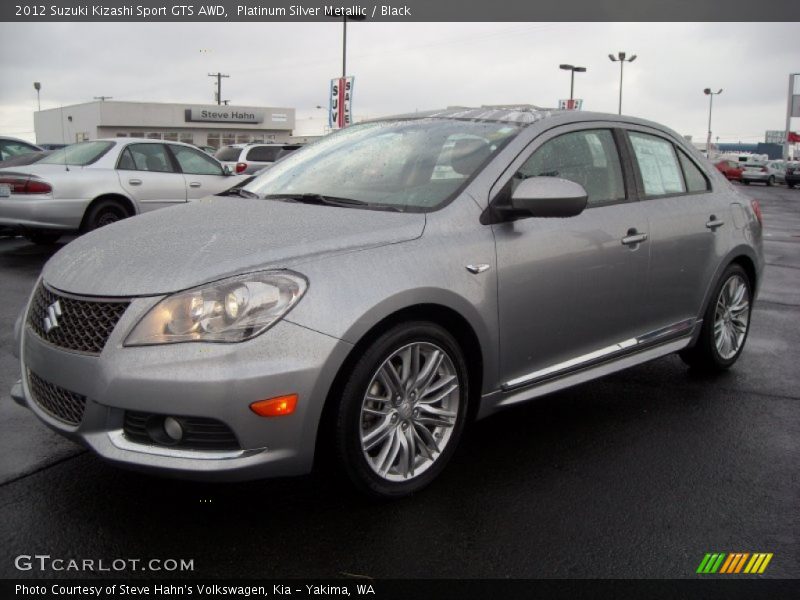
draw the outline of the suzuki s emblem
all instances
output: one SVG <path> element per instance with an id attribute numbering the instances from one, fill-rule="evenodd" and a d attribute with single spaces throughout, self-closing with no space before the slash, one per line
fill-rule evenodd
<path id="1" fill-rule="evenodd" d="M 58 318 L 62 316 L 62 309 L 59 301 L 57 301 L 48 306 L 47 311 L 47 315 L 44 320 L 44 325 L 45 333 L 48 333 L 59 326 Z"/>

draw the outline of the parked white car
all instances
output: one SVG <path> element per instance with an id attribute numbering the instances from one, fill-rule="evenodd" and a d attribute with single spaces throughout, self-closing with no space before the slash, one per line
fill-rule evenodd
<path id="1" fill-rule="evenodd" d="M 89 231 L 134 215 L 219 193 L 239 183 L 243 176 L 232 175 L 219 161 L 193 146 L 181 143 L 131 138 L 113 138 L 78 143 L 56 151 L 37 163 L 25 166 L 0 169 L 0 225 L 18 231 L 35 243 L 46 244 L 53 243 L 64 233 Z"/>

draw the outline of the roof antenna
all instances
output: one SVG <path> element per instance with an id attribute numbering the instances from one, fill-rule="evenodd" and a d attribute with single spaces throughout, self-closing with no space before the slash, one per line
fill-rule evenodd
<path id="1" fill-rule="evenodd" d="M 62 134 L 62 141 L 67 142 L 65 130 L 64 118 L 63 113 L 63 104 L 60 107 L 60 115 Z M 70 171 L 68 167 L 66 150 L 67 146 L 64 146 L 63 150 L 64 152 L 64 165 L 66 171 Z"/>

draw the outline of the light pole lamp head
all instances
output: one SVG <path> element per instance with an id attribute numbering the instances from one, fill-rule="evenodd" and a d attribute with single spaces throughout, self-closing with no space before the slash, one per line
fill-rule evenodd
<path id="1" fill-rule="evenodd" d="M 41 87 L 41 83 L 39 82 L 34 82 L 33 85 L 34 88 L 37 92 L 40 91 Z"/>
<path id="2" fill-rule="evenodd" d="M 626 57 L 626 52 L 624 52 L 620 51 L 619 53 L 618 51 L 618 57 L 620 61 L 624 61 Z"/>
<path id="3" fill-rule="evenodd" d="M 703 91 L 705 95 L 711 95 L 711 93 L 712 93 L 710 88 L 705 88 Z"/>
<path id="4" fill-rule="evenodd" d="M 616 62 L 617 60 L 617 59 L 613 54 L 609 54 L 608 56 L 611 61 Z"/>
<path id="5" fill-rule="evenodd" d="M 628 60 L 628 62 L 632 62 L 637 59 L 637 55 L 632 55 Z"/>
<path id="6" fill-rule="evenodd" d="M 573 65 L 567 64 L 560 64 L 559 67 L 560 69 L 565 70 L 572 70 L 574 69 Z"/>
<path id="7" fill-rule="evenodd" d="M 575 67 L 573 70 L 577 72 L 586 72 L 587 69 L 584 67 Z"/>

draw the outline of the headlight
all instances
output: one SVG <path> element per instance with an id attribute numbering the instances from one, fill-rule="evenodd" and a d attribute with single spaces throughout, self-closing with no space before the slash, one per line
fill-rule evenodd
<path id="1" fill-rule="evenodd" d="M 124 346 L 133 346 L 195 341 L 220 342 L 240 342 L 254 337 L 262 333 L 287 313 L 300 299 L 307 288 L 307 280 L 298 274 L 287 271 L 270 271 L 239 276 L 207 284 L 166 297 L 149 311 L 134 328 L 125 341 Z"/>

